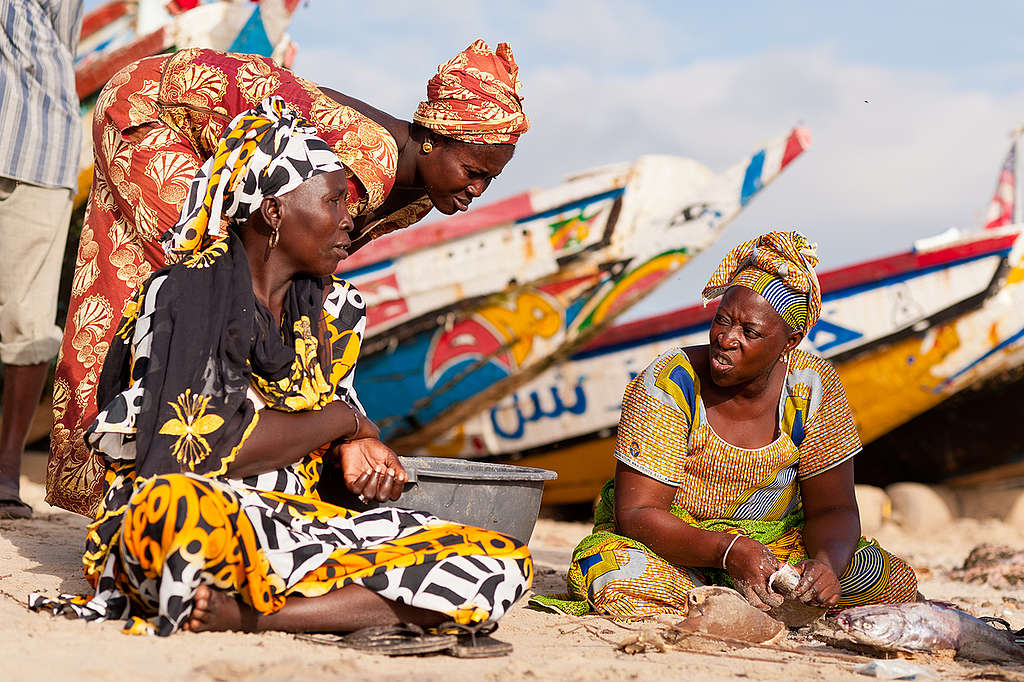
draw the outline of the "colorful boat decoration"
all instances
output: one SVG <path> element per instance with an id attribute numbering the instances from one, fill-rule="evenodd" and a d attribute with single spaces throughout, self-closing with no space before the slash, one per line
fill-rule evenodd
<path id="1" fill-rule="evenodd" d="M 103 86 L 118 70 L 138 59 L 187 47 L 204 47 L 273 57 L 279 63 L 289 65 L 294 55 L 294 46 L 285 31 L 300 0 L 219 0 L 203 2 L 199 0 L 116 0 L 98 7 L 83 18 L 81 36 L 75 64 L 77 93 L 81 102 L 83 129 L 78 191 L 75 198 L 76 208 L 84 204 L 92 183 L 92 111 L 96 97 Z"/>
<path id="2" fill-rule="evenodd" d="M 917 242 L 912 250 L 819 274 L 823 295 L 822 317 L 801 346 L 831 360 L 842 378 L 864 443 L 869 443 L 962 390 L 1024 365 L 1024 228 L 1015 217 L 1016 141 L 1003 167 L 984 230 L 966 236 L 955 230 Z M 706 344 L 708 325 L 714 313 L 714 304 L 706 308 L 696 305 L 611 327 L 578 351 L 419 449 L 421 453 L 469 458 L 502 458 L 557 471 L 560 477 L 546 486 L 545 504 L 592 502 L 601 485 L 614 474 L 614 437 L 624 386 L 667 347 Z"/>
<path id="3" fill-rule="evenodd" d="M 842 378 L 863 440 L 868 443 L 970 385 L 1024 363 L 1024 242 L 1019 225 L 959 239 L 922 244 L 912 251 L 820 274 L 823 294 L 822 318 L 802 346 L 831 360 Z M 544 497 L 548 504 L 590 501 L 613 472 L 612 448 L 624 385 L 668 347 L 706 344 L 708 324 L 715 308 L 696 305 L 613 327 L 575 355 L 539 376 L 425 448 L 423 452 L 473 458 L 498 456 L 557 471 L 560 479 L 549 484 Z"/>
<path id="4" fill-rule="evenodd" d="M 552 365 L 576 353 L 624 312 L 716 239 L 748 202 L 809 146 L 809 132 L 797 127 L 718 176 L 694 160 L 665 156 L 648 156 L 631 163 L 602 167 L 574 176 L 555 188 L 525 193 L 458 217 L 397 232 L 375 241 L 373 248 L 353 254 L 341 275 L 357 284 L 369 305 L 367 334 L 356 379 L 359 397 L 386 437 L 401 451 L 412 451 L 433 442 L 455 426 L 485 410 Z"/>

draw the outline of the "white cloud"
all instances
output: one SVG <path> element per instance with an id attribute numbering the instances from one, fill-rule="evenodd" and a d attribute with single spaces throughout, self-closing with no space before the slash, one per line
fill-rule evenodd
<path id="1" fill-rule="evenodd" d="M 528 109 L 534 124 L 509 175 L 555 181 L 553 170 L 567 171 L 651 152 L 689 155 L 718 170 L 752 150 L 755 144 L 802 120 L 811 128 L 816 144 L 758 203 L 774 203 L 778 220 L 799 224 L 844 246 L 864 244 L 864 233 L 895 234 L 896 243 L 879 245 L 878 252 L 905 247 L 911 239 L 957 224 L 969 227 L 986 204 L 1009 141 L 1005 134 L 1015 123 L 1024 103 L 1024 89 L 998 97 L 986 92 L 958 89 L 940 77 L 844 64 L 829 50 L 765 54 L 741 60 L 699 63 L 633 78 L 621 76 L 604 77 L 575 68 L 548 70 L 523 75 L 529 89 Z"/>
<path id="2" fill-rule="evenodd" d="M 431 17 L 429 11 L 421 29 L 423 41 L 381 34 L 371 43 L 305 46 L 296 64 L 297 71 L 401 116 L 410 116 L 435 65 L 476 36 L 511 41 L 521 65 L 526 109 L 533 127 L 521 141 L 514 160 L 488 194 L 491 201 L 531 187 L 555 184 L 567 173 L 648 153 L 668 153 L 695 158 L 715 170 L 722 170 L 799 121 L 809 126 L 815 139 L 812 149 L 746 209 L 708 260 L 741 239 L 769 228 L 800 228 L 819 241 L 826 268 L 907 249 L 914 239 L 944 231 L 948 226 L 975 227 L 982 216 L 1008 145 L 1007 134 L 1024 110 L 1024 87 L 1016 85 L 1000 90 L 966 84 L 954 74 L 868 66 L 843 59 L 830 43 L 729 59 L 703 59 L 681 64 L 671 41 L 680 40 L 674 27 L 662 27 L 648 9 L 596 0 L 582 13 L 565 1 L 528 13 L 518 22 L 478 8 L 469 16 Z M 697 262 L 682 271 L 684 279 L 714 266 Z M 657 300 L 678 297 L 661 291 Z"/>
<path id="3" fill-rule="evenodd" d="M 636 63 L 662 63 L 671 55 L 672 44 L 683 39 L 679 34 L 669 32 L 666 24 L 653 14 L 649 5 L 636 2 L 614 2 L 610 0 L 591 0 L 582 11 L 579 3 L 572 0 L 561 0 L 545 4 L 539 10 L 530 12 L 526 16 L 528 30 L 545 56 L 578 64 L 599 64 L 605 67 L 619 67 Z"/>

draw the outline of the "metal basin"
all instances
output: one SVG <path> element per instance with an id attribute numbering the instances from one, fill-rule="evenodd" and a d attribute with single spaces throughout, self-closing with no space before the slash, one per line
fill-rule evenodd
<path id="1" fill-rule="evenodd" d="M 537 518 L 545 481 L 558 478 L 555 472 L 537 468 L 435 457 L 399 457 L 410 479 L 399 500 L 380 503 L 375 501 L 361 502 L 342 485 L 332 485 L 330 491 L 320 491 L 325 500 L 358 511 L 382 507 L 395 507 L 425 511 L 445 520 L 500 532 L 529 543 Z"/>

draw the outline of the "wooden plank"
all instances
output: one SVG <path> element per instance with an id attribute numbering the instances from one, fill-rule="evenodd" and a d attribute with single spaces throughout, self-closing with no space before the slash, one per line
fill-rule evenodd
<path id="1" fill-rule="evenodd" d="M 129 3 L 120 0 L 116 0 L 107 3 L 90 12 L 83 17 L 80 38 L 84 39 L 95 33 L 111 22 L 127 14 L 129 10 Z"/>
<path id="2" fill-rule="evenodd" d="M 76 71 L 76 89 L 78 97 L 82 99 L 100 90 L 117 71 L 133 62 L 146 57 L 158 54 L 168 47 L 165 28 L 161 28 L 121 48 L 104 57 L 90 61 Z"/>
<path id="3" fill-rule="evenodd" d="M 1016 461 L 982 471 L 950 478 L 942 482 L 946 485 L 957 487 L 968 487 L 991 483 L 1004 483 L 1017 478 L 1024 478 L 1024 461 Z"/>
<path id="4" fill-rule="evenodd" d="M 888 278 L 907 274 L 917 270 L 982 256 L 1011 248 L 1020 233 L 992 237 L 986 236 L 975 240 L 928 252 L 906 252 L 821 273 L 819 279 L 823 293 L 830 293 Z M 689 327 L 707 323 L 712 319 L 717 303 L 711 302 L 706 308 L 699 304 L 619 325 L 609 329 L 587 346 L 586 351 L 633 341 L 637 339 L 685 329 Z"/>

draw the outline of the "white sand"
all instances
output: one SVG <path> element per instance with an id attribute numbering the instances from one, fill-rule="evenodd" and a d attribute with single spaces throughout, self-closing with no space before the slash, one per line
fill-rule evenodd
<path id="1" fill-rule="evenodd" d="M 814 646 L 799 652 L 751 648 L 724 653 L 666 652 L 627 656 L 599 637 L 618 642 L 628 633 L 620 627 L 597 618 L 580 619 L 541 613 L 518 607 L 502 620 L 498 636 L 516 646 L 513 655 L 500 659 L 460 660 L 445 656 L 390 658 L 301 642 L 286 634 L 181 633 L 168 638 L 129 637 L 120 633 L 121 623 L 86 623 L 29 612 L 24 604 L 28 592 L 87 592 L 80 562 L 86 519 L 45 505 L 41 483 L 44 455 L 27 455 L 21 493 L 37 512 L 33 521 L 0 521 L 0 659 L 4 666 L 0 680 L 215 680 L 227 682 L 364 679 L 457 680 L 620 680 L 698 679 L 702 682 L 743 678 L 762 680 L 832 679 L 865 680 L 853 671 L 857 664 L 826 655 L 830 649 Z M 945 530 L 916 538 L 889 524 L 876 535 L 886 548 L 909 559 L 922 574 L 921 589 L 929 598 L 954 601 L 977 613 L 1005 617 L 1016 629 L 1024 626 L 1024 594 L 946 580 L 943 572 L 961 564 L 971 548 L 984 541 L 1024 548 L 1024 530 L 993 521 L 959 520 Z M 590 528 L 585 524 L 540 520 L 531 543 L 537 567 L 536 592 L 564 591 L 564 571 L 573 546 Z M 926 663 L 946 679 L 1024 679 L 1024 671 L 929 659 Z M 802 643 L 792 636 L 786 646 L 794 648 Z"/>

